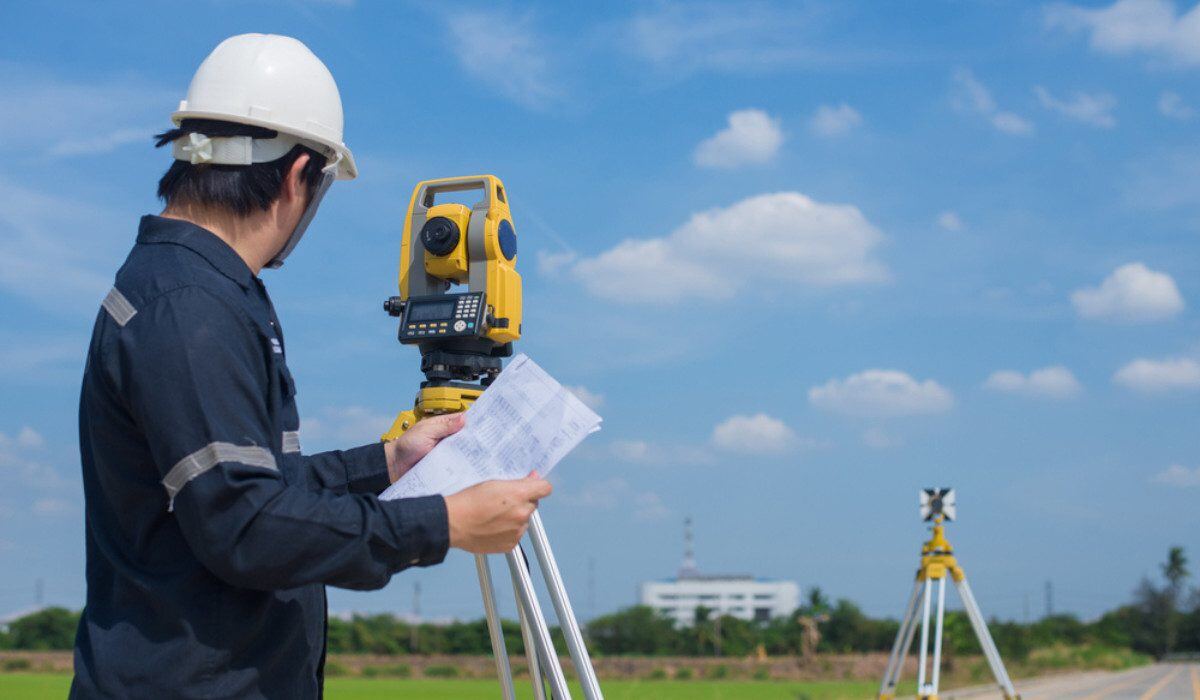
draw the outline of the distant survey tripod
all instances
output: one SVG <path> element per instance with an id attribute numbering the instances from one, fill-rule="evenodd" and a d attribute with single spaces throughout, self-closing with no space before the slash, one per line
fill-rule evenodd
<path id="1" fill-rule="evenodd" d="M 895 640 L 878 696 L 879 700 L 893 700 L 904 664 L 916 632 L 918 603 L 921 608 L 921 627 L 917 696 L 922 700 L 937 700 L 938 694 L 947 576 L 953 580 L 978 641 L 998 686 L 1007 700 L 1019 700 L 963 571 L 953 555 L 953 549 L 944 534 L 943 519 L 954 519 L 953 491 L 949 489 L 930 490 L 922 492 L 922 508 L 925 519 L 933 521 L 932 536 L 923 544 L 920 567 Z M 935 616 L 931 655 L 929 651 L 931 613 Z M 936 613 L 932 606 L 933 588 L 937 588 Z"/>

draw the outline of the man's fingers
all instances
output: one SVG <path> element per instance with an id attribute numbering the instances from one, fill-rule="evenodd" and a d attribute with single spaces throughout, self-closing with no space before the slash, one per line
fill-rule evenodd
<path id="1" fill-rule="evenodd" d="M 531 501 L 537 501 L 550 495 L 553 489 L 550 483 L 546 480 L 534 478 L 522 480 L 521 484 L 525 487 L 523 493 L 525 499 Z"/>
<path id="2" fill-rule="evenodd" d="M 465 416 L 461 413 L 453 413 L 425 419 L 417 425 L 428 425 L 427 431 L 430 437 L 440 439 L 448 436 L 456 432 L 462 428 L 465 423 Z"/>

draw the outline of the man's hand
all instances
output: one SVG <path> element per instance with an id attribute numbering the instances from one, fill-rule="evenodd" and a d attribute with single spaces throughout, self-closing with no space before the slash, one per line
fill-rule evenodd
<path id="1" fill-rule="evenodd" d="M 426 418 L 419 421 L 400 437 L 384 444 L 390 481 L 394 483 L 427 454 L 438 442 L 461 429 L 466 424 L 463 412 Z"/>
<path id="2" fill-rule="evenodd" d="M 445 498 L 450 530 L 450 545 L 477 554 L 505 553 L 512 550 L 524 534 L 530 517 L 536 509 L 538 500 L 551 494 L 552 486 L 535 473 L 523 479 L 506 481 L 486 481 Z"/>

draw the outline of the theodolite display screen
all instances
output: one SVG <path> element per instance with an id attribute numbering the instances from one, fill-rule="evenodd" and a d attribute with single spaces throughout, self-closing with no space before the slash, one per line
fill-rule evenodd
<path id="1" fill-rule="evenodd" d="M 484 332 L 484 321 L 487 308 L 481 291 L 454 294 L 434 295 L 410 298 L 405 306 L 402 314 L 399 338 L 402 343 L 421 343 L 433 337 L 447 338 L 454 337 L 474 337 Z"/>
<path id="2" fill-rule="evenodd" d="M 450 301 L 433 303 L 425 302 L 413 305 L 408 314 L 408 320 L 416 322 L 435 320 L 438 321 L 451 319 L 454 314 L 455 302 L 451 299 Z"/>

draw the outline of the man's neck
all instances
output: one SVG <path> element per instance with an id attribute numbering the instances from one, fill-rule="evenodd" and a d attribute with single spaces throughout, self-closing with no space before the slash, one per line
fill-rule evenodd
<path id="1" fill-rule="evenodd" d="M 168 207 L 161 213 L 162 217 L 186 221 L 206 229 L 220 238 L 237 253 L 256 276 L 278 251 L 278 235 L 271 212 L 259 212 L 246 217 L 239 217 L 227 212 L 185 205 Z"/>

